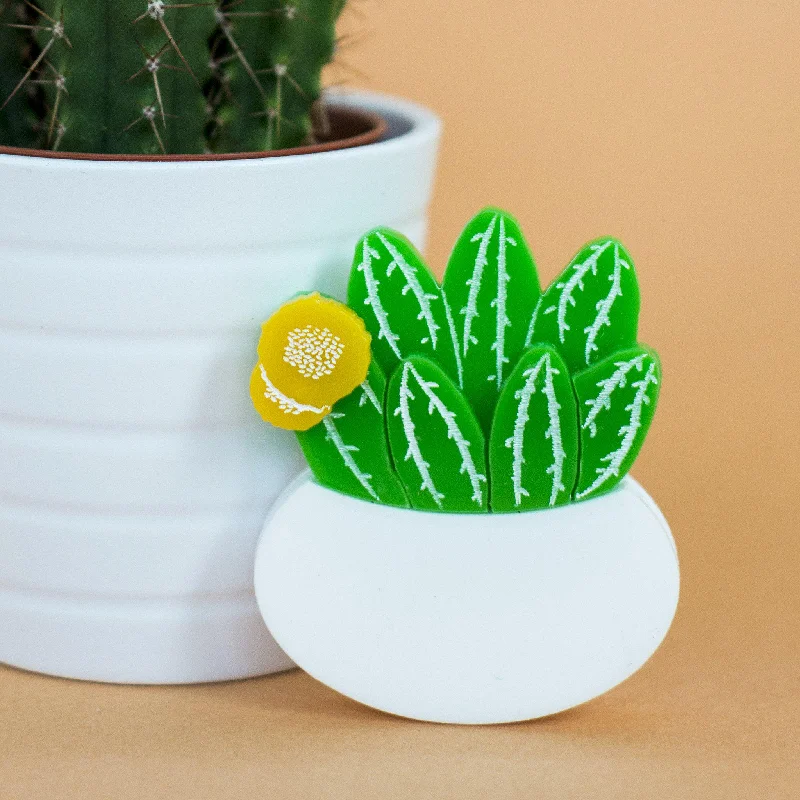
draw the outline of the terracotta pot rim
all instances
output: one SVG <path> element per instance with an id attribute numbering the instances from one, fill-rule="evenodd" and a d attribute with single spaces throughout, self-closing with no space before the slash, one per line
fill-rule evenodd
<path id="1" fill-rule="evenodd" d="M 389 129 L 388 123 L 379 113 L 351 105 L 338 104 L 334 101 L 326 107 L 332 118 L 333 138 L 310 145 L 271 151 L 212 154 L 160 155 L 104 154 L 63 152 L 4 146 L 0 145 L 0 155 L 8 155 L 73 161 L 112 162 L 174 163 L 251 160 L 313 154 L 354 148 L 376 143 L 386 136 Z M 341 131 L 343 126 L 346 131 L 345 135 L 337 135 L 335 131 Z"/>

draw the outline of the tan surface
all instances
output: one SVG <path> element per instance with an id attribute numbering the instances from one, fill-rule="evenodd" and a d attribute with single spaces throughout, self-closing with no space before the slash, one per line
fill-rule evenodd
<path id="1" fill-rule="evenodd" d="M 683 592 L 678 618 L 665 646 L 639 674 L 604 698 L 546 721 L 498 728 L 462 729 L 405 722 L 358 707 L 298 673 L 229 685 L 176 688 L 122 688 L 65 682 L 0 669 L 0 796 L 3 800 L 79 798 L 280 798 L 404 798 L 426 800 L 488 798 L 787 798 L 800 796 L 797 762 L 800 620 L 798 504 L 800 424 L 797 357 L 800 332 L 800 171 L 797 154 L 800 119 L 800 13 L 796 1 L 747 3 L 742 0 L 556 2 L 460 0 L 384 0 L 366 5 L 373 38 L 345 58 L 372 76 L 371 85 L 417 98 L 443 113 L 447 128 L 430 251 L 441 264 L 459 228 L 480 205 L 492 201 L 517 212 L 548 281 L 585 239 L 609 232 L 625 240 L 639 267 L 644 299 L 642 338 L 662 352 L 667 379 L 657 420 L 636 472 L 672 522 L 682 558 Z"/>

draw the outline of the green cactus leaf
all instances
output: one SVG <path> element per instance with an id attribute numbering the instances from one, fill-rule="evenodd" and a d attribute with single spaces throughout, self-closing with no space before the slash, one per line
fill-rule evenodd
<path id="1" fill-rule="evenodd" d="M 382 504 L 408 508 L 408 502 L 402 484 L 392 466 L 387 443 L 384 416 L 385 376 L 373 360 L 365 382 L 352 393 L 335 404 L 331 413 L 315 426 L 305 431 L 298 431 L 297 436 L 306 459 L 318 483 L 338 492 Z"/>
<path id="2" fill-rule="evenodd" d="M 540 345 L 527 350 L 504 385 L 495 410 L 489 447 L 492 512 L 518 511 L 559 506 L 570 502 L 578 471 L 578 418 L 572 385 L 567 368 L 555 348 Z"/>
<path id="3" fill-rule="evenodd" d="M 386 407 L 389 442 L 396 469 L 405 486 L 412 508 L 424 510 L 459 512 L 484 512 L 488 510 L 488 487 L 484 438 L 476 418 L 460 390 L 437 364 L 424 356 L 411 356 L 396 369 L 389 382 Z"/>
<path id="4" fill-rule="evenodd" d="M 411 355 L 418 354 L 428 356 L 439 363 L 452 378 L 459 381 L 460 371 L 456 361 L 452 317 L 440 288 L 416 249 L 403 235 L 385 228 L 378 228 L 368 233 L 358 242 L 348 287 L 348 304 L 363 320 L 372 337 L 373 353 L 386 374 L 390 375 L 401 361 Z"/>
<path id="5" fill-rule="evenodd" d="M 100 3 L 81 0 L 0 0 L 0 143 L 86 153 L 127 154 L 192 154 L 275 150 L 313 142 L 311 117 L 321 93 L 321 71 L 335 56 L 335 24 L 344 4 L 343 0 L 294 0 L 286 3 L 261 0 L 173 3 L 164 0 L 121 0 Z"/>
<path id="6" fill-rule="evenodd" d="M 524 349 L 530 319 L 541 291 L 535 264 L 521 231 L 515 219 L 499 209 L 487 208 L 472 219 L 461 235 L 449 260 L 443 283 L 443 289 L 452 309 L 456 332 L 457 348 L 463 372 L 463 388 L 484 430 L 488 435 L 495 405 L 503 384 Z"/>
<path id="7" fill-rule="evenodd" d="M 557 348 L 572 373 L 576 373 L 600 361 L 615 351 L 632 346 L 636 343 L 640 298 L 633 261 L 620 243 L 612 238 L 602 238 L 589 243 L 579 252 L 562 273 L 547 289 L 536 312 L 528 339 L 528 343 L 549 343 Z"/>
<path id="8" fill-rule="evenodd" d="M 643 444 L 656 408 L 661 379 L 660 363 L 657 354 L 649 348 L 638 346 L 611 355 L 573 378 L 580 421 L 580 465 L 574 500 L 581 500 L 609 491 L 620 482 L 630 469 Z"/>

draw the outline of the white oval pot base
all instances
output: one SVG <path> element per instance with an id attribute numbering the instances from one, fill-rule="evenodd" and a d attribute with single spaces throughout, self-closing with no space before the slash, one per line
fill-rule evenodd
<path id="1" fill-rule="evenodd" d="M 663 640 L 677 608 L 679 585 L 677 554 L 667 523 L 653 500 L 629 477 L 611 494 L 557 509 L 505 515 L 461 515 L 420 512 L 375 505 L 321 488 L 307 475 L 300 478 L 277 505 L 263 532 L 256 558 L 255 585 L 259 606 L 274 637 L 291 658 L 311 675 L 344 695 L 386 712 L 426 721 L 472 724 L 514 722 L 548 715 L 590 700 L 620 683 L 642 666 Z"/>

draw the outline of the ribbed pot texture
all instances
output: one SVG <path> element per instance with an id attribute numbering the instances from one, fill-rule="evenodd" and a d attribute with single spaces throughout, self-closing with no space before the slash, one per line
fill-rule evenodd
<path id="1" fill-rule="evenodd" d="M 252 573 L 255 542 L 271 503 L 304 465 L 293 437 L 263 424 L 251 406 L 247 386 L 261 324 L 279 304 L 299 291 L 314 289 L 342 297 L 356 239 L 374 225 L 390 225 L 422 244 L 440 129 L 436 117 L 414 105 L 374 95 L 353 95 L 341 101 L 379 112 L 391 125 L 386 141 L 345 150 L 247 161 L 176 163 L 87 162 L 0 155 L 0 528 L 0 662 L 70 677 L 119 682 L 168 683 L 230 679 L 280 670 L 292 665 L 263 626 L 253 595 Z"/>

